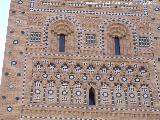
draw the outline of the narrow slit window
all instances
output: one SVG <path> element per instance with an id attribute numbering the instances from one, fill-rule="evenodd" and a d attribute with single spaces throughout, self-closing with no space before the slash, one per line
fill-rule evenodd
<path id="1" fill-rule="evenodd" d="M 115 55 L 120 55 L 120 42 L 119 37 L 116 36 L 114 40 L 115 42 Z"/>
<path id="2" fill-rule="evenodd" d="M 90 88 L 89 93 L 89 105 L 95 105 L 95 92 L 94 88 Z"/>
<path id="3" fill-rule="evenodd" d="M 64 34 L 60 34 L 59 41 L 59 52 L 65 52 L 65 35 Z"/>

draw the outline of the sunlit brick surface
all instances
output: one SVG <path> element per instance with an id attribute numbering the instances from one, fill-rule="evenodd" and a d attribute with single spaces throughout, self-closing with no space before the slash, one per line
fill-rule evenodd
<path id="1" fill-rule="evenodd" d="M 90 1 L 84 0 L 12 0 L 11 4 L 6 46 L 2 79 L 2 84 L 0 90 L 0 120 L 117 120 L 160 120 L 160 51 L 160 1 L 132 1 L 114 1 L 94 0 Z"/>

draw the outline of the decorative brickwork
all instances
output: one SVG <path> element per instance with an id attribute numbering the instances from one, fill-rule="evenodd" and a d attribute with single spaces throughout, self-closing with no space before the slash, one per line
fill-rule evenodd
<path id="1" fill-rule="evenodd" d="M 104 4 L 105 1 L 95 0 L 89 1 L 81 0 L 12 0 L 11 4 L 5 55 L 2 79 L 2 84 L 0 87 L 0 120 L 114 120 L 160 120 L 160 43 L 160 16 L 160 2 L 151 1 L 155 4 L 146 4 L 147 1 L 135 1 L 133 0 L 120 2 L 132 2 L 132 4 Z M 98 4 L 92 4 L 96 2 Z"/>

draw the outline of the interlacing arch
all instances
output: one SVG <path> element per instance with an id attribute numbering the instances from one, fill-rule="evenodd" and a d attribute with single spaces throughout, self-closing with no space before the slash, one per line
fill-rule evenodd
<path id="1" fill-rule="evenodd" d="M 113 87 L 112 88 L 110 84 L 103 83 L 102 82 L 100 86 L 96 86 L 96 84 L 92 83 L 88 83 L 88 85 L 87 86 L 77 81 L 75 84 L 71 84 L 71 83 L 66 81 L 62 82 L 61 81 L 60 87 L 56 87 L 58 83 L 52 80 L 50 80 L 45 83 L 39 80 L 35 80 L 33 83 L 31 93 L 31 102 L 36 103 L 43 102 L 41 101 L 48 103 L 55 103 L 59 102 L 63 104 L 87 105 L 104 106 L 113 106 L 116 108 L 135 108 L 139 106 L 148 107 L 153 107 L 152 91 L 148 85 L 147 84 L 143 84 L 137 85 L 131 83 L 126 85 L 125 85 L 121 83 L 115 83 Z"/>

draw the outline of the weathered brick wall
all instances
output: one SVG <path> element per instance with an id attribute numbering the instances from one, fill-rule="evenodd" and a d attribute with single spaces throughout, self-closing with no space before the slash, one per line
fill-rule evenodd
<path id="1" fill-rule="evenodd" d="M 10 13 L 4 62 L 2 79 L 0 105 L 0 120 L 16 120 L 21 119 L 26 120 L 35 119 L 58 120 L 62 119 L 79 120 L 79 119 L 86 120 L 90 119 L 97 120 L 109 120 L 116 119 L 125 120 L 129 119 L 136 120 L 142 119 L 143 120 L 159 120 L 160 116 L 160 95 L 159 91 L 160 83 L 159 77 L 160 67 L 160 21 L 160 6 L 159 1 L 154 5 L 144 5 L 140 4 L 128 6 L 112 5 L 85 5 L 73 0 L 61 0 L 61 3 L 57 0 L 12 0 L 10 8 Z M 59 52 L 59 37 L 62 32 L 65 36 L 65 52 Z M 115 55 L 115 45 L 114 38 L 119 37 L 121 55 Z M 95 96 L 95 105 L 91 106 L 89 102 L 91 88 L 94 88 L 93 93 Z M 91 35 L 94 41 L 90 43 L 86 41 L 86 35 Z M 93 37 L 95 34 L 95 40 Z"/>

